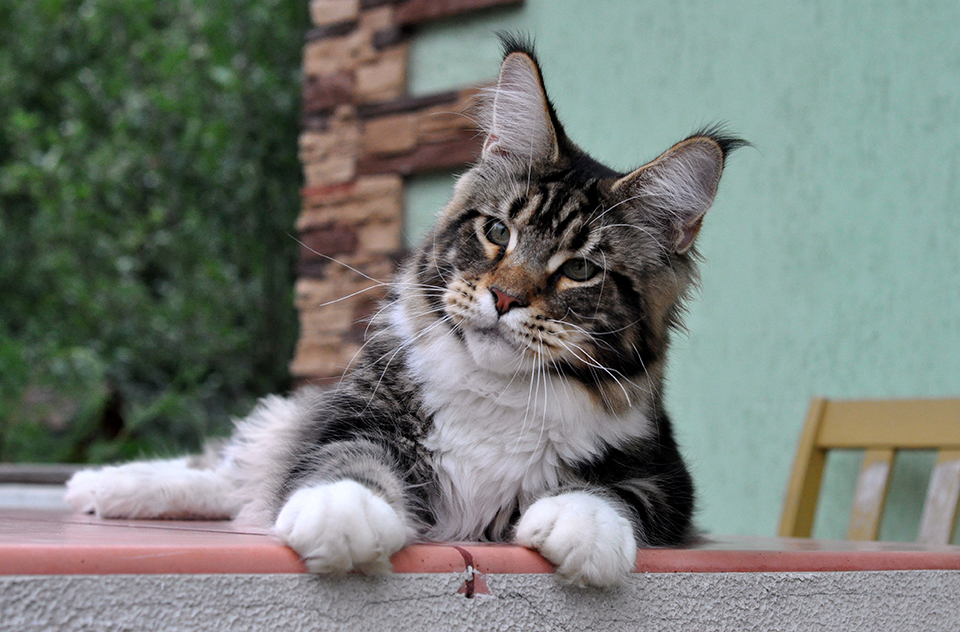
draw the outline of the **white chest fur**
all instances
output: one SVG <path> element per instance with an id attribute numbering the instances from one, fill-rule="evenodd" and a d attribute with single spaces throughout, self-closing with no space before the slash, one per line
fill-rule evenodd
<path id="1" fill-rule="evenodd" d="M 480 367 L 460 340 L 451 335 L 442 335 L 413 346 L 410 355 L 411 367 L 424 385 L 424 402 L 433 416 L 433 428 L 423 444 L 434 454 L 434 463 L 441 490 L 437 527 L 431 536 L 446 539 L 480 539 L 489 524 L 496 530 L 506 526 L 516 506 L 522 511 L 548 491 L 562 484 L 563 467 L 584 462 L 603 453 L 606 447 L 648 434 L 651 426 L 641 410 L 634 409 L 624 416 L 612 416 L 596 406 L 584 389 L 577 384 L 543 372 L 505 376 Z"/>

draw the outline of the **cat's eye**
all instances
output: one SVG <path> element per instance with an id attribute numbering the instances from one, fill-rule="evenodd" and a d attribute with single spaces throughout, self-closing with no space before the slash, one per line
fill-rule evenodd
<path id="1" fill-rule="evenodd" d="M 565 262 L 561 268 L 561 273 L 572 280 L 580 282 L 586 281 L 595 276 L 599 269 L 597 265 L 583 258 L 574 258 Z"/>
<path id="2" fill-rule="evenodd" d="M 508 245 L 510 238 L 510 230 L 502 221 L 496 220 L 491 220 L 486 227 L 486 238 L 492 243 L 498 246 L 504 247 Z"/>

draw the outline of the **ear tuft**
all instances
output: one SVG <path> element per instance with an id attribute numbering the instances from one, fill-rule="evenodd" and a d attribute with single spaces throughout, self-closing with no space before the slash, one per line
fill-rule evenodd
<path id="1" fill-rule="evenodd" d="M 549 102 L 544 89 L 541 74 L 535 58 L 525 50 L 517 50 L 507 54 L 502 64 L 496 87 L 489 91 L 493 103 L 488 108 L 486 129 L 487 135 L 483 150 L 483 159 L 506 159 L 525 163 L 554 160 L 558 153 L 557 133 L 552 120 Z"/>

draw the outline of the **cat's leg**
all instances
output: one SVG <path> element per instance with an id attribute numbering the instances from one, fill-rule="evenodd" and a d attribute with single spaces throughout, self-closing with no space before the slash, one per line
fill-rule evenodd
<path id="1" fill-rule="evenodd" d="M 590 491 L 571 491 L 539 499 L 522 514 L 516 529 L 516 542 L 538 551 L 557 567 L 556 572 L 563 581 L 580 586 L 613 587 L 623 583 L 636 565 L 637 546 L 633 526 L 624 514 L 630 512 L 621 503 Z"/>
<path id="2" fill-rule="evenodd" d="M 273 472 L 285 454 L 304 408 L 300 397 L 266 396 L 245 419 L 238 421 L 234 434 L 229 440 L 214 440 L 208 443 L 202 455 L 173 459 L 149 460 L 77 472 L 67 483 L 66 499 L 75 509 L 105 518 L 162 518 L 231 519 L 260 495 L 260 487 L 276 476 Z M 268 526 L 254 510 L 247 522 L 259 526 Z M 303 398 L 313 393 L 304 390 Z"/>
<path id="3" fill-rule="evenodd" d="M 520 518 L 516 532 L 516 541 L 539 551 L 558 567 L 558 573 L 568 581 L 577 584 L 608 586 L 622 582 L 634 566 L 638 546 L 680 546 L 693 541 L 697 535 L 692 523 L 694 496 L 692 480 L 681 458 L 668 428 L 660 428 L 657 442 L 640 442 L 625 449 L 610 449 L 602 459 L 581 469 L 583 480 L 577 487 L 539 500 L 529 507 Z"/>
<path id="4" fill-rule="evenodd" d="M 406 505 L 403 483 L 390 465 L 390 460 L 383 446 L 360 440 L 340 442 L 319 447 L 305 458 L 315 467 L 309 476 L 304 476 L 280 510 L 273 529 L 276 535 L 299 554 L 312 573 L 341 573 L 356 569 L 373 573 L 390 571 L 389 557 L 415 537 L 416 529 Z"/>
<path id="5" fill-rule="evenodd" d="M 231 519 L 240 508 L 233 492 L 233 484 L 224 467 L 202 469 L 194 466 L 194 459 L 190 457 L 175 459 L 143 461 L 77 472 L 67 483 L 65 500 L 78 511 L 96 514 L 100 518 L 163 519 L 189 518 L 194 519 Z"/>

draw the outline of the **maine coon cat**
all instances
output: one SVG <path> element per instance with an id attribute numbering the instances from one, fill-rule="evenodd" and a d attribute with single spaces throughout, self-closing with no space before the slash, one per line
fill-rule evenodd
<path id="1" fill-rule="evenodd" d="M 514 541 L 543 553 L 565 581 L 581 585 L 615 586 L 634 566 L 638 546 L 680 546 L 693 538 L 693 483 L 676 445 L 663 400 L 664 370 L 671 333 L 679 325 L 684 300 L 697 279 L 694 239 L 717 190 L 726 154 L 743 143 L 714 130 L 693 135 L 633 172 L 622 174 L 593 160 L 568 139 L 547 96 L 536 57 L 527 43 L 505 36 L 503 64 L 483 111 L 485 141 L 479 162 L 459 179 L 435 229 L 399 271 L 379 312 L 373 318 L 362 356 L 338 388 L 263 399 L 249 417 L 239 422 L 230 441 L 199 457 L 139 462 L 77 473 L 68 484 L 67 498 L 77 509 L 108 518 L 235 518 L 268 526 L 317 573 L 388 570 L 390 555 L 414 540 L 469 540 Z"/>

